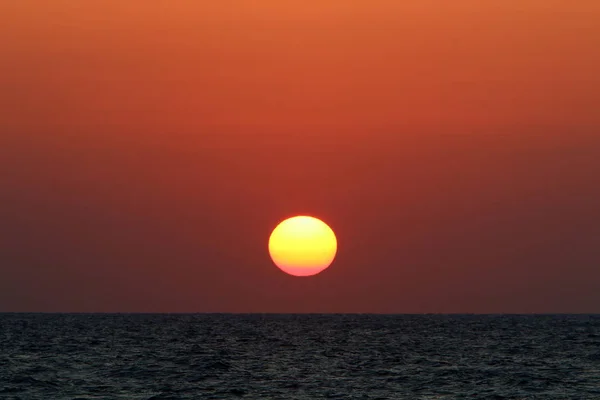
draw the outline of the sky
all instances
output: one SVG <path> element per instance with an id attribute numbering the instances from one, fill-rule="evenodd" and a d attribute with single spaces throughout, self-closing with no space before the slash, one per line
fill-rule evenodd
<path id="1" fill-rule="evenodd" d="M 271 312 L 426 313 L 600 313 L 600 13 L 599 1 L 511 0 L 484 2 L 477 0 L 328 0 L 124 1 L 24 0 L 0 2 L 0 311 L 67 312 Z M 325 272 L 310 278 L 289 277 L 274 266 L 267 251 L 268 235 L 281 220 L 300 213 L 321 218 L 336 232 L 339 247 L 336 260 Z"/>

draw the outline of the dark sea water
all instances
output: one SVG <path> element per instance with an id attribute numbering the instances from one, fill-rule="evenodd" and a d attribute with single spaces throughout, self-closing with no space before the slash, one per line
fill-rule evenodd
<path id="1" fill-rule="evenodd" d="M 218 399 L 229 398 L 274 399 L 600 399 L 600 315 L 495 316 L 453 315 L 240 315 L 212 314 L 184 315 L 112 314 L 0 314 L 0 398 L 13 399 Z"/>

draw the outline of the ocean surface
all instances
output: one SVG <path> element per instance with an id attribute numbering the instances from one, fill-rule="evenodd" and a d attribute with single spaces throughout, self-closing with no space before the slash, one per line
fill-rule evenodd
<path id="1" fill-rule="evenodd" d="M 331 399 L 600 399 L 600 315 L 338 315 L 126 314 L 0 314 L 0 399 Z"/>

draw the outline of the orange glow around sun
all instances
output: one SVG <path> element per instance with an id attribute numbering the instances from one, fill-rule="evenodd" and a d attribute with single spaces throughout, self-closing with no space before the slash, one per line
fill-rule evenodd
<path id="1" fill-rule="evenodd" d="M 283 271 L 294 276 L 309 276 L 317 274 L 330 266 L 334 259 L 337 251 L 337 239 L 332 229 L 322 221 L 316 218 L 308 216 L 297 216 L 285 220 L 278 225 L 271 234 L 269 241 L 269 252 L 274 263 Z"/>

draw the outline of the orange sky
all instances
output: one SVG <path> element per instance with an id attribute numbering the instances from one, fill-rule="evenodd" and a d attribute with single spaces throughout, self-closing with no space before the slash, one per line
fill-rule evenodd
<path id="1" fill-rule="evenodd" d="M 583 1 L 340 1 L 132 1 L 20 0 L 0 3 L 0 311 L 142 311 L 547 312 L 600 312 L 600 183 L 600 1 Z M 284 275 L 271 265 L 265 248 L 270 231 L 281 219 L 294 214 L 313 214 L 331 224 L 341 242 L 337 262 L 316 278 L 301 281 Z"/>

